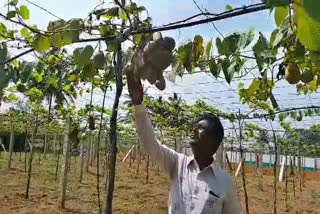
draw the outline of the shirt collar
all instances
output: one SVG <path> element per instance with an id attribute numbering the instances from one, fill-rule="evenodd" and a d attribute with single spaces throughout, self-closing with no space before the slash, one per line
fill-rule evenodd
<path id="1" fill-rule="evenodd" d="M 196 159 L 195 161 L 194 155 L 190 156 L 189 155 L 187 162 L 187 167 L 191 166 L 191 164 L 196 164 Z M 211 164 L 207 167 L 205 169 L 209 168 L 209 167 L 211 168 L 214 175 L 215 175 L 214 170 L 215 172 L 216 166 L 214 159 Z"/>

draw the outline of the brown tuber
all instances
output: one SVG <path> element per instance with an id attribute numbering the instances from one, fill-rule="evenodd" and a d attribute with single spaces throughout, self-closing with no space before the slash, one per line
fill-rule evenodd
<path id="1" fill-rule="evenodd" d="M 301 77 L 300 69 L 299 69 L 298 65 L 294 64 L 290 64 L 286 67 L 285 72 L 285 78 L 288 82 L 288 83 L 292 84 L 296 84 L 300 81 Z"/>
<path id="2" fill-rule="evenodd" d="M 163 76 L 163 71 L 171 65 L 174 59 L 173 54 L 172 56 L 172 51 L 175 47 L 175 41 L 172 37 L 167 37 L 163 38 L 160 32 L 157 32 L 152 35 L 152 39 L 143 47 L 137 48 L 135 55 L 134 72 L 139 78 L 143 80 L 147 79 L 150 83 L 155 85 L 159 90 L 164 90 L 166 86 L 165 80 Z"/>

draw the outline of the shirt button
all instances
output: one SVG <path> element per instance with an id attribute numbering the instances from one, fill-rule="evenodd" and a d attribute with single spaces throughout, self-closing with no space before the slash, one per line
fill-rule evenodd
<path id="1" fill-rule="evenodd" d="M 195 196 L 196 195 L 199 193 L 199 189 L 198 186 L 196 186 L 194 192 Z"/>
<path id="2" fill-rule="evenodd" d="M 190 207 L 190 211 L 194 210 L 195 208 L 194 204 L 192 203 Z"/>

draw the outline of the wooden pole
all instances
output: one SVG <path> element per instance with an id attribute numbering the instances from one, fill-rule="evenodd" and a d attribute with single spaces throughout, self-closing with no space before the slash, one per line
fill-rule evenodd
<path id="1" fill-rule="evenodd" d="M 11 127 L 10 136 L 9 151 L 8 165 L 8 169 L 12 168 L 11 167 L 12 157 L 14 145 L 14 141 L 15 135 L 14 128 L 13 126 Z"/>
<path id="2" fill-rule="evenodd" d="M 66 126 L 64 143 L 63 148 L 62 164 L 61 171 L 61 181 L 60 179 L 61 185 L 61 190 L 60 203 L 62 208 L 65 208 L 65 202 L 67 183 L 68 169 L 69 151 L 70 143 L 69 134 L 70 136 L 71 119 L 69 116 L 68 119 L 66 121 Z"/>

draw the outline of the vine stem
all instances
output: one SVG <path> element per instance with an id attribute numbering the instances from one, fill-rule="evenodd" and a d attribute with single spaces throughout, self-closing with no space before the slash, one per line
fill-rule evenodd
<path id="1" fill-rule="evenodd" d="M 239 134 L 240 152 L 241 162 L 242 168 L 241 173 L 242 171 L 242 182 L 245 198 L 245 202 L 246 214 L 249 214 L 249 204 L 247 190 L 246 185 L 245 168 L 245 158 L 243 154 L 242 138 L 242 128 L 241 119 L 240 117 L 238 121 L 239 125 Z M 239 110 L 239 115 L 241 115 L 240 108 Z"/>
<path id="2" fill-rule="evenodd" d="M 267 5 L 263 3 L 258 4 L 237 8 L 230 11 L 223 12 L 219 14 L 216 14 L 216 16 L 196 21 L 185 23 L 180 23 L 184 21 L 179 21 L 175 22 L 181 24 L 173 24 L 175 23 L 165 25 L 158 27 L 140 29 L 132 31 L 126 35 L 131 36 L 138 34 L 142 34 L 158 32 L 166 31 L 184 28 L 208 23 L 221 20 L 248 14 L 268 9 L 270 8 Z M 100 41 L 107 41 L 114 40 L 117 38 L 116 34 L 111 36 L 94 38 L 84 39 L 77 40 L 73 43 L 82 43 Z M 6 61 L 5 63 L 8 63 L 22 56 L 34 51 L 34 49 L 29 49 L 31 50 L 26 51 Z M 4 15 L 0 13 L 0 16 L 7 20 L 20 25 L 30 28 L 30 27 L 24 24 L 14 20 L 8 18 Z M 33 32 L 36 30 L 32 29 L 30 30 Z M 123 34 L 123 26 L 121 30 Z M 35 33 L 41 33 L 40 31 Z M 184 19 L 187 20 L 189 19 Z"/>
<path id="3" fill-rule="evenodd" d="M 99 170 L 100 164 L 99 160 L 100 158 L 100 153 L 99 155 L 100 149 L 101 136 L 102 128 L 103 118 L 105 102 L 106 98 L 106 94 L 107 90 L 108 82 L 106 82 L 103 99 L 101 115 L 100 116 L 100 122 L 98 135 L 97 146 L 97 188 L 98 200 L 99 210 L 99 214 L 102 213 L 102 207 L 100 197 L 100 168 Z"/>
<path id="4" fill-rule="evenodd" d="M 108 182 L 107 186 L 106 205 L 105 214 L 112 214 L 113 212 L 112 207 L 115 178 L 116 168 L 116 156 L 118 151 L 117 144 L 117 120 L 119 103 L 123 88 L 122 72 L 123 66 L 122 47 L 121 49 L 122 40 L 117 39 L 117 45 L 116 60 L 114 60 L 116 72 L 116 92 L 110 120 L 110 131 L 109 136 L 111 147 L 110 161 Z M 123 33 L 125 23 L 123 20 L 122 25 L 121 33 Z M 122 5 L 124 6 L 126 2 L 122 0 Z"/>

